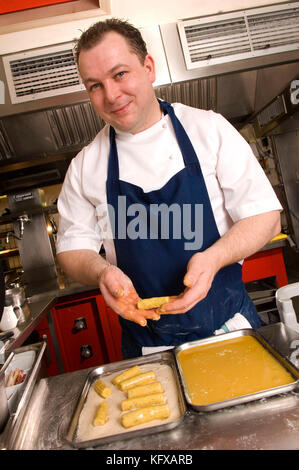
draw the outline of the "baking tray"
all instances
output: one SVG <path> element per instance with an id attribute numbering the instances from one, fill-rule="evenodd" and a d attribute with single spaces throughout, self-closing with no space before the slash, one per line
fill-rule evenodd
<path id="1" fill-rule="evenodd" d="M 298 387 L 299 381 L 299 371 L 287 358 L 283 356 L 275 349 L 261 336 L 254 329 L 243 329 L 235 331 L 183 344 L 175 348 L 174 352 L 183 388 L 186 401 L 189 407 L 190 407 L 196 411 L 212 411 L 241 404 L 260 399 L 292 391 Z M 294 379 L 294 381 L 288 384 L 245 395 L 222 401 L 215 402 L 204 405 L 197 405 L 193 404 L 189 394 L 183 371 L 178 356 L 179 352 L 183 350 L 189 349 L 195 346 L 218 343 L 227 340 L 237 338 L 242 336 L 252 336 L 282 365 L 285 370 L 291 374 Z"/>
<path id="2" fill-rule="evenodd" d="M 78 400 L 65 437 L 66 442 L 76 448 L 85 448 L 94 447 L 103 444 L 125 439 L 143 436 L 149 434 L 170 430 L 176 427 L 184 417 L 187 410 L 175 360 L 173 353 L 169 351 L 156 353 L 145 356 L 103 365 L 92 370 L 87 377 Z M 123 394 L 122 399 L 126 398 L 125 392 L 116 392 L 116 388 L 111 381 L 114 376 L 135 365 L 139 365 L 143 371 L 151 368 L 167 366 L 171 368 L 172 372 L 168 369 L 172 377 L 172 384 L 175 390 L 177 403 L 175 413 L 166 420 L 154 421 L 127 429 L 121 428 L 120 421 L 121 411 L 119 407 L 119 403 L 114 404 L 118 410 L 117 414 L 119 422 L 116 426 L 118 430 L 112 434 L 106 433 L 105 428 L 109 421 L 103 426 L 98 427 L 94 432 L 98 432 L 100 436 L 89 438 L 83 440 L 78 437 L 78 429 L 80 425 L 80 418 L 84 411 L 84 407 L 87 402 L 88 396 L 93 383 L 98 379 L 102 380 L 112 389 L 111 400 L 113 396 L 113 392 Z M 167 387 L 163 386 L 164 392 L 168 402 L 169 400 L 169 394 Z M 161 380 L 163 385 L 163 381 L 157 372 L 156 376 L 157 380 Z M 93 416 L 91 414 L 88 419 L 92 421 Z M 172 412 L 171 405 L 169 410 Z"/>

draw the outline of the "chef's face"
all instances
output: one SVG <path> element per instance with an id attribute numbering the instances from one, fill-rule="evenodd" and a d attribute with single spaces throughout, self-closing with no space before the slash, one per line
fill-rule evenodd
<path id="1" fill-rule="evenodd" d="M 130 48 L 128 43 L 119 33 L 109 32 L 103 38 L 100 43 L 88 50 L 81 50 L 78 63 L 80 73 L 94 108 L 103 120 L 119 130 L 135 134 L 151 126 L 161 118 L 160 108 L 152 87 L 155 77 L 154 61 L 148 54 L 142 64 L 139 58 Z"/>

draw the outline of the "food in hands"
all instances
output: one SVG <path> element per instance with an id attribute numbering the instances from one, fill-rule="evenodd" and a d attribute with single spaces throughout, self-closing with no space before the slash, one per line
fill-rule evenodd
<path id="1" fill-rule="evenodd" d="M 125 391 L 135 387 L 135 386 L 140 385 L 141 385 L 152 382 L 156 380 L 156 377 L 154 371 L 149 371 L 145 372 L 130 378 L 121 382 L 120 382 L 119 386 L 120 390 Z"/>
<path id="2" fill-rule="evenodd" d="M 145 310 L 159 308 L 163 305 L 169 302 L 170 298 L 167 296 L 163 296 L 165 297 L 155 297 L 144 299 L 140 299 L 137 304 L 137 308 L 141 310 Z"/>
<path id="3" fill-rule="evenodd" d="M 97 409 L 96 414 L 94 418 L 93 425 L 96 426 L 102 426 L 107 422 L 108 416 L 108 404 L 106 401 L 102 401 L 104 402 L 101 402 Z"/>
<path id="4" fill-rule="evenodd" d="M 152 382 L 145 385 L 140 385 L 135 387 L 128 390 L 127 391 L 127 398 L 129 399 L 137 397 L 141 397 L 146 395 L 159 393 L 163 392 L 163 390 L 161 382 Z"/>
<path id="5" fill-rule="evenodd" d="M 169 417 L 170 413 L 168 404 L 164 404 L 162 405 L 158 405 L 127 412 L 121 416 L 121 422 L 123 427 L 127 428 L 152 421 L 158 419 L 165 419 Z"/>
<path id="6" fill-rule="evenodd" d="M 159 405 L 163 403 L 164 403 L 164 397 L 163 393 L 154 393 L 156 394 L 151 394 L 144 396 L 132 398 L 130 399 L 126 399 L 121 402 L 121 407 L 122 411 L 126 411 L 131 410 L 135 408 L 145 408 L 154 405 Z"/>
<path id="7" fill-rule="evenodd" d="M 134 366 L 126 370 L 117 376 L 112 380 L 112 383 L 117 386 L 122 382 L 135 376 L 141 374 L 141 370 L 139 366 Z"/>
<path id="8" fill-rule="evenodd" d="M 104 384 L 101 380 L 97 380 L 94 385 L 94 388 L 97 393 L 103 398 L 106 398 L 110 396 L 111 394 L 111 389 Z"/>

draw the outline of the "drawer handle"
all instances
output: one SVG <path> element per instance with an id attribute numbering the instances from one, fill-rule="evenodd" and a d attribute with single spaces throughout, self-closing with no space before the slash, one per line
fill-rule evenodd
<path id="1" fill-rule="evenodd" d="M 87 329 L 87 323 L 85 318 L 83 317 L 79 317 L 74 320 L 74 326 L 72 332 L 75 333 L 76 333 L 83 330 Z"/>
<path id="2" fill-rule="evenodd" d="M 93 356 L 93 353 L 91 345 L 87 345 L 82 345 L 80 348 L 80 353 L 82 360 L 87 359 Z"/>

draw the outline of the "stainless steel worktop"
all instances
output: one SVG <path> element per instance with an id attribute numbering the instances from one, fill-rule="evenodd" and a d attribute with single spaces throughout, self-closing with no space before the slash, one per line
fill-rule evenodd
<path id="1" fill-rule="evenodd" d="M 182 422 L 175 429 L 160 433 L 132 439 L 122 440 L 98 447 L 99 450 L 142 450 L 146 449 L 164 451 L 176 450 L 219 449 L 299 449 L 299 391 L 297 391 L 250 403 L 212 412 L 200 412 L 188 411 Z M 78 371 L 40 380 L 34 391 L 19 433 L 20 437 L 17 441 L 17 448 L 24 449 L 71 449 L 64 439 L 74 409 L 87 375 L 91 369 Z M 281 323 L 260 328 L 259 332 L 277 349 L 293 361 L 297 359 L 296 350 L 299 345 L 299 335 Z"/>

